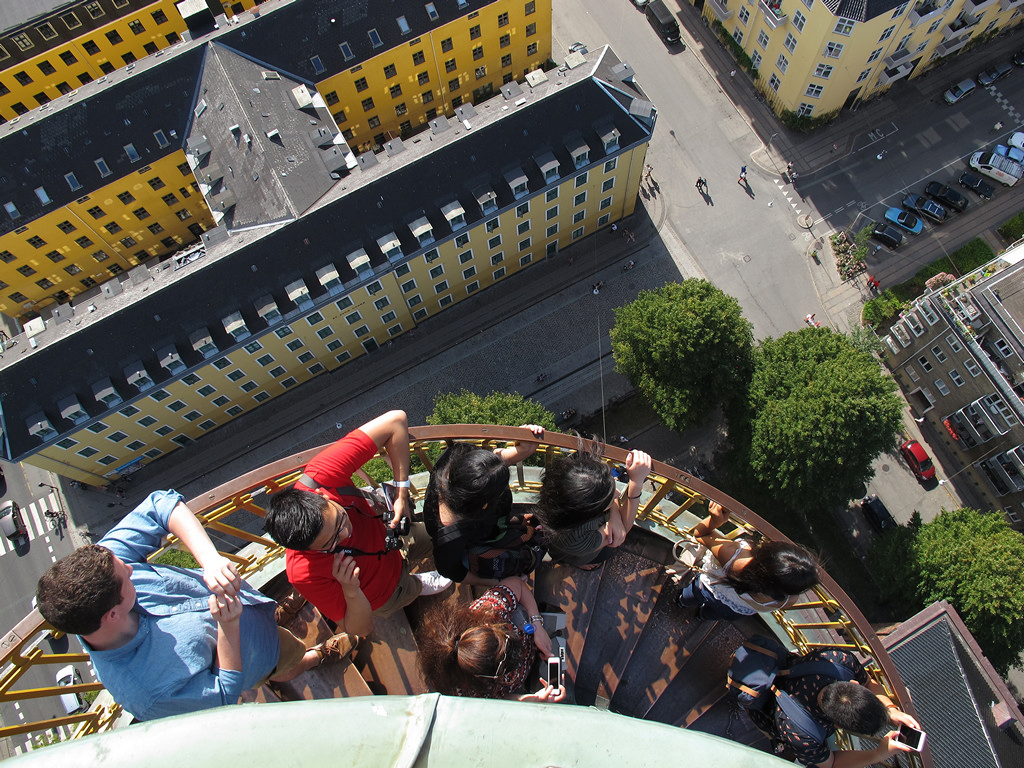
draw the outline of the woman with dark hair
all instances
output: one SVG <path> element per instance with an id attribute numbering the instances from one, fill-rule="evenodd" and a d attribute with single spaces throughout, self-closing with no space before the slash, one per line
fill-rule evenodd
<path id="1" fill-rule="evenodd" d="M 466 443 L 452 443 L 437 461 L 431 472 L 424 500 L 424 523 L 433 543 L 433 554 L 437 570 L 448 578 L 461 583 L 495 586 L 503 578 L 531 572 L 543 553 L 534 539 L 534 528 L 525 516 L 514 512 L 509 467 L 531 455 L 538 446 L 537 441 L 518 441 L 506 448 L 491 450 Z M 543 428 L 536 425 L 523 425 L 538 438 L 543 436 Z"/>
<path id="2" fill-rule="evenodd" d="M 651 456 L 635 449 L 628 454 L 626 464 L 628 480 L 625 498 L 619 496 L 611 468 L 602 459 L 598 443 L 584 443 L 581 439 L 578 451 L 554 461 L 544 474 L 536 514 L 541 523 L 550 554 L 554 560 L 577 566 L 596 565 L 608 557 L 610 548 L 616 548 L 623 543 L 637 515 L 643 484 L 651 469 Z"/>
<path id="3" fill-rule="evenodd" d="M 716 529 L 728 521 L 730 513 L 716 502 L 709 502 L 709 516 L 694 527 L 692 534 L 709 549 L 699 564 L 699 569 L 684 586 L 677 602 L 684 607 L 696 607 L 698 617 L 703 619 L 732 620 L 757 613 L 777 610 L 795 602 L 796 597 L 815 586 L 819 580 L 819 561 L 812 553 L 800 546 L 787 542 L 762 542 L 757 545 L 743 539 L 732 540 L 717 533 Z M 686 579 L 684 574 L 677 578 L 677 583 Z"/>
<path id="4" fill-rule="evenodd" d="M 558 694 L 549 681 L 543 681 L 544 687 L 536 693 L 525 693 L 525 684 L 538 655 L 546 659 L 551 653 L 551 641 L 545 630 L 536 601 L 528 585 L 519 576 L 503 580 L 470 605 L 451 599 L 431 606 L 416 634 L 420 668 L 430 689 L 444 694 L 482 698 L 508 698 L 522 701 L 557 702 L 565 698 L 565 686 L 560 684 Z M 521 603 L 530 618 L 531 634 L 513 622 L 511 617 Z"/>

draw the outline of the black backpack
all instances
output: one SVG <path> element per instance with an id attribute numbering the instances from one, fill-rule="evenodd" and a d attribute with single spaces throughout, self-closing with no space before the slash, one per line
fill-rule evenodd
<path id="1" fill-rule="evenodd" d="M 783 676 L 795 677 L 814 674 L 832 677 L 845 682 L 853 679 L 854 671 L 843 665 L 826 660 L 794 663 L 787 648 L 774 638 L 762 635 L 755 635 L 737 649 L 734 654 L 728 671 L 727 688 L 745 709 L 762 710 L 768 702 L 774 700 L 784 713 L 799 730 L 823 744 L 829 735 L 801 704 L 775 685 L 776 679 Z"/>

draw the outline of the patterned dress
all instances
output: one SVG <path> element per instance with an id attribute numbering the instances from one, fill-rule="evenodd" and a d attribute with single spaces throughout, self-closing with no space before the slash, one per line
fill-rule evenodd
<path id="1" fill-rule="evenodd" d="M 512 622 L 512 616 L 520 602 L 508 586 L 500 585 L 490 589 L 470 606 L 471 611 L 491 612 L 498 621 L 508 622 L 513 628 L 514 635 L 519 641 L 519 650 L 517 654 L 510 646 L 502 674 L 498 679 L 482 681 L 491 684 L 490 690 L 456 691 L 456 695 L 484 698 L 504 698 L 523 689 L 536 658 L 536 648 L 533 638 Z"/>

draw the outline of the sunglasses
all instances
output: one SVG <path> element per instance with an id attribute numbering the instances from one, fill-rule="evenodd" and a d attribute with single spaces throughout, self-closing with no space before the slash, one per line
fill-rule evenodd
<path id="1" fill-rule="evenodd" d="M 489 679 L 497 679 L 501 677 L 504 671 L 504 667 L 507 659 L 507 655 L 509 640 L 508 635 L 501 633 L 502 641 L 503 640 L 499 654 L 500 658 L 494 675 L 490 675 L 476 674 L 475 677 Z"/>

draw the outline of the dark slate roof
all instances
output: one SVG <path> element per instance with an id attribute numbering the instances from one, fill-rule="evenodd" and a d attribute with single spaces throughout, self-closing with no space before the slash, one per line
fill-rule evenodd
<path id="1" fill-rule="evenodd" d="M 219 39 L 225 44 L 275 68 L 315 82 L 357 65 L 383 52 L 404 44 L 458 18 L 492 4 L 497 0 L 462 0 L 462 7 L 459 0 L 432 0 L 439 18 L 431 20 L 427 13 L 425 0 L 299 0 L 283 8 L 263 13 L 259 19 L 222 35 Z M 368 33 L 375 28 L 383 44 L 377 47 L 372 46 Z M 403 15 L 411 30 L 402 35 L 396 19 Z M 319 75 L 310 60 L 318 55 L 326 71 Z M 340 48 L 347 41 L 355 58 L 346 60 Z"/>
<path id="2" fill-rule="evenodd" d="M 334 262 L 344 283 L 357 279 L 344 256 L 363 247 L 375 268 L 386 263 L 376 239 L 396 231 L 406 255 L 421 251 L 408 226 L 415 219 L 426 214 L 438 242 L 452 235 L 440 208 L 457 195 L 471 227 L 483 217 L 472 191 L 485 184 L 493 187 L 500 210 L 516 203 L 504 175 L 517 167 L 525 171 L 531 193 L 547 186 L 532 158 L 550 151 L 559 162 L 562 179 L 577 173 L 566 145 L 582 137 L 590 147 L 589 161 L 595 165 L 605 161 L 595 124 L 604 130 L 610 120 L 620 133 L 620 151 L 649 139 L 650 127 L 633 118 L 603 83 L 580 72 L 575 83 L 563 78 L 535 87 L 523 106 L 514 107 L 500 96 L 464 112 L 474 129 L 466 132 L 461 125 L 438 136 L 419 134 L 405 151 L 351 175 L 338 186 L 338 198 L 253 242 L 250 232 L 241 248 L 229 240 L 230 256 L 202 260 L 168 286 L 126 306 L 20 358 L 13 355 L 0 372 L 0 391 L 6 391 L 3 413 L 12 456 L 24 456 L 40 444 L 27 431 L 25 420 L 42 409 L 59 433 L 73 426 L 60 417 L 56 404 L 73 393 L 93 418 L 107 410 L 93 398 L 92 385 L 108 376 L 126 401 L 139 391 L 128 385 L 122 368 L 141 358 L 158 384 L 169 377 L 158 365 L 156 351 L 173 343 L 188 367 L 201 361 L 188 342 L 189 335 L 205 325 L 222 351 L 235 345 L 223 328 L 222 319 L 239 309 L 251 331 L 259 332 L 266 327 L 252 303 L 269 292 L 285 314 L 292 308 L 283 287 L 304 278 L 315 301 L 325 294 L 315 275 L 317 269 Z M 75 377 L 51 375 L 53 371 L 72 371 Z"/>
<path id="3" fill-rule="evenodd" d="M 100 87 L 85 99 L 81 92 L 68 104 L 66 95 L 52 103 L 49 110 L 35 110 L 16 124 L 12 122 L 4 126 L 0 135 L 0 203 L 14 202 L 21 216 L 15 220 L 0 211 L 0 234 L 5 234 L 48 212 L 61 207 L 182 148 L 204 53 L 202 46 L 162 60 L 159 66 L 151 66 L 106 88 Z M 123 148 L 131 142 L 142 157 L 138 162 L 130 162 Z M 103 178 L 93 161 L 103 157 L 113 174 Z M 73 192 L 64 177 L 69 172 L 74 173 L 82 188 Z M 33 191 L 42 185 L 52 202 L 44 206 Z M 160 148 L 153 134 L 162 129 L 170 144 L 167 148 Z"/>
<path id="4" fill-rule="evenodd" d="M 904 3 L 900 0 L 826 0 L 826 5 L 836 16 L 860 22 L 868 21 L 890 12 Z"/>
<path id="5" fill-rule="evenodd" d="M 309 208 L 333 186 L 336 180 L 325 163 L 350 152 L 346 144 L 332 145 L 337 128 L 325 104 L 313 86 L 278 74 L 279 79 L 264 79 L 265 67 L 215 42 L 206 46 L 207 52 L 200 89 L 207 106 L 193 122 L 189 135 L 189 145 L 205 140 L 210 150 L 197 170 L 197 176 L 202 180 L 204 167 L 219 166 L 224 179 L 214 190 L 215 195 L 210 207 L 217 210 L 217 202 L 225 189 L 236 202 L 226 213 L 226 224 L 230 229 L 255 226 L 295 218 Z M 293 98 L 292 91 L 303 86 L 311 98 L 309 106 L 299 108 Z M 279 132 L 280 138 L 267 138 L 275 130 Z"/>
<path id="6" fill-rule="evenodd" d="M 1009 700 L 1013 708 L 1012 699 L 951 606 L 941 601 L 909 620 L 884 642 L 912 698 L 924 730 L 928 733 L 927 743 L 936 768 L 1020 768 L 1024 763 L 1024 752 L 1021 748 L 1022 723 L 1010 727 L 1011 734 L 998 729 L 992 710 L 992 702 Z"/>

